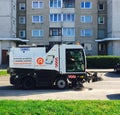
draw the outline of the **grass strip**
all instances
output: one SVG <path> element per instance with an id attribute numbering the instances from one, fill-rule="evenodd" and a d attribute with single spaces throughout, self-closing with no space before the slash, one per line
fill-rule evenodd
<path id="1" fill-rule="evenodd" d="M 8 76 L 9 74 L 8 75 L 7 70 L 0 70 L 0 76 Z"/>
<path id="2" fill-rule="evenodd" d="M 113 101 L 93 100 L 89 100 L 71 101 L 66 101 L 68 100 L 60 101 L 53 100 L 41 101 L 35 101 L 31 100 L 25 101 L 21 101 L 5 100 L 1 100 L 0 103 L 0 115 L 119 115 L 120 113 L 120 101 Z"/>

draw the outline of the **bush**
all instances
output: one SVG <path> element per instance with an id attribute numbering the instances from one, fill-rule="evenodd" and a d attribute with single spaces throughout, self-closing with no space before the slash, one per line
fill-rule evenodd
<path id="1" fill-rule="evenodd" d="M 96 68 L 101 69 L 114 68 L 115 65 L 119 62 L 120 62 L 120 56 L 87 56 L 87 68 L 95 69 Z"/>

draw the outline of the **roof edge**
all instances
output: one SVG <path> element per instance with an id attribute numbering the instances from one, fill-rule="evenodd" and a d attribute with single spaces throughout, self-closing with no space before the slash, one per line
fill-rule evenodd
<path id="1" fill-rule="evenodd" d="M 99 42 L 110 41 L 120 41 L 120 38 L 106 38 L 102 39 L 98 39 L 94 41 Z"/>
<path id="2" fill-rule="evenodd" d="M 18 38 L 0 38 L 0 41 L 19 41 L 24 42 L 28 42 L 29 40 Z"/>

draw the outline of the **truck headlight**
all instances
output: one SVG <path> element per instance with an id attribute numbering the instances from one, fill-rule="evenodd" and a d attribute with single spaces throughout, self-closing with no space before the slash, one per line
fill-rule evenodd
<path id="1" fill-rule="evenodd" d="M 79 77 L 83 79 L 85 77 L 83 75 Z"/>

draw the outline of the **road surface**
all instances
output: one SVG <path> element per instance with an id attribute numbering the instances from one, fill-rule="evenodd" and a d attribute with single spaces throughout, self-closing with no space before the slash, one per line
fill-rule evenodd
<path id="1" fill-rule="evenodd" d="M 103 80 L 91 83 L 84 83 L 84 88 L 80 89 L 81 90 L 68 89 L 64 90 L 60 90 L 44 88 L 32 90 L 27 90 L 17 89 L 9 83 L 9 77 L 0 77 L 0 100 L 6 99 L 11 100 L 49 100 L 47 99 L 54 100 L 119 100 L 120 98 L 120 74 L 117 74 L 112 72 L 109 72 L 105 73 L 100 73 L 98 74 Z"/>

